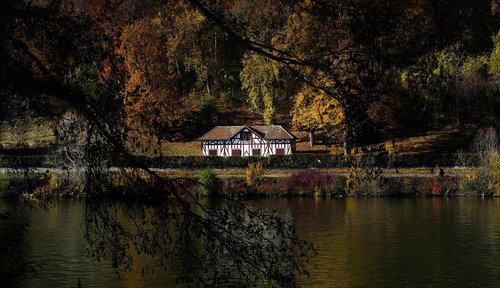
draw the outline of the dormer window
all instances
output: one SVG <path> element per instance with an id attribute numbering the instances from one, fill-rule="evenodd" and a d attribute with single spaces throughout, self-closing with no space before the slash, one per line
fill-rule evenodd
<path id="1" fill-rule="evenodd" d="M 251 139 L 251 133 L 249 132 L 241 132 L 241 140 L 244 141 L 250 141 Z"/>

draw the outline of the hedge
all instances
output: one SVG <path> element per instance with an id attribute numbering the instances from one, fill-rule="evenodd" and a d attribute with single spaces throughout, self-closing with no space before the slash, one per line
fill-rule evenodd
<path id="1" fill-rule="evenodd" d="M 44 155 L 0 155 L 0 167 L 18 168 L 37 167 L 52 167 L 48 164 L 49 157 Z"/>
<path id="2" fill-rule="evenodd" d="M 389 156 L 381 154 L 367 154 L 355 156 L 345 157 L 337 155 L 315 154 L 293 154 L 295 155 L 279 156 L 257 157 L 252 156 L 246 157 L 184 156 L 155 157 L 135 156 L 136 160 L 147 165 L 148 167 L 165 168 L 203 168 L 207 167 L 218 168 L 243 168 L 247 167 L 249 163 L 261 162 L 264 168 L 339 168 L 359 166 L 396 167 L 433 167 L 437 165 L 445 167 L 455 166 L 457 156 L 453 154 L 426 154 L 404 155 L 395 155 Z M 49 159 L 50 157 L 46 155 L 0 155 L 0 167 L 51 167 Z M 110 166 L 127 167 L 134 165 L 124 157 L 113 157 Z"/>
<path id="3" fill-rule="evenodd" d="M 218 168 L 243 168 L 247 167 L 249 163 L 262 163 L 263 167 L 268 168 L 341 168 L 359 166 L 400 167 L 433 167 L 437 165 L 445 167 L 455 166 L 456 160 L 456 155 L 450 154 L 428 154 L 400 155 L 392 156 L 372 154 L 366 154 L 359 156 L 354 156 L 346 157 L 337 155 L 305 154 L 293 154 L 295 155 L 259 157 L 254 156 L 242 157 L 193 156 L 179 157 L 181 156 L 159 157 L 135 157 L 139 162 L 146 163 L 148 167 L 167 168 L 203 168 L 207 167 Z M 112 164 L 115 166 L 132 166 L 128 163 L 123 158 Z"/>

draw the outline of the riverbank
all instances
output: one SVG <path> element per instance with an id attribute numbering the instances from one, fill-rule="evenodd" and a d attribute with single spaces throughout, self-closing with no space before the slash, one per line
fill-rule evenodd
<path id="1" fill-rule="evenodd" d="M 232 197 L 357 197 L 404 196 L 487 197 L 500 195 L 492 189 L 489 184 L 481 175 L 481 169 L 474 168 L 441 167 L 384 169 L 378 168 L 322 168 L 300 169 L 264 169 L 256 167 L 244 169 L 239 168 L 225 169 L 192 169 L 150 168 L 163 178 L 175 182 L 182 190 L 189 191 L 196 196 L 208 196 L 202 186 L 211 186 L 210 191 Z M 37 198 L 66 197 L 78 197 L 82 195 L 84 171 L 71 171 L 55 168 L 32 168 L 26 169 L 0 168 L 0 197 L 17 197 L 21 195 Z M 146 174 L 134 168 L 110 168 L 102 180 L 108 185 L 103 190 L 101 196 L 142 198 L 141 193 L 147 190 L 150 180 Z M 207 170 L 211 171 L 213 178 L 210 183 L 204 182 L 204 174 Z M 136 187 L 138 178 L 141 182 L 140 190 Z"/>
<path id="2" fill-rule="evenodd" d="M 388 177 L 432 177 L 436 176 L 438 169 L 442 169 L 447 176 L 458 176 L 470 173 L 474 173 L 480 170 L 476 167 L 421 167 L 419 168 L 380 168 L 381 172 Z M 271 178 L 284 178 L 301 171 L 312 170 L 318 171 L 321 173 L 328 173 L 346 177 L 352 170 L 352 168 L 317 168 L 301 169 L 302 168 L 291 169 L 269 168 L 263 170 L 263 176 Z M 68 172 L 66 169 L 47 167 L 34 167 L 18 168 L 0 167 L 0 175 L 26 173 L 40 174 L 51 173 L 63 174 Z M 151 167 L 150 170 L 165 176 L 176 176 L 199 177 L 203 169 L 160 168 L 159 168 Z M 220 177 L 245 177 L 246 168 L 212 168 Z M 130 168 L 110 167 L 109 172 L 118 172 L 123 171 L 128 172 L 136 170 L 136 168 Z"/>

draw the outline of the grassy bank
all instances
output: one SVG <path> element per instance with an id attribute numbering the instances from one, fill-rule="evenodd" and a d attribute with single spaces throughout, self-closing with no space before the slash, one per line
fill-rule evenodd
<path id="1" fill-rule="evenodd" d="M 0 122 L 0 148 L 6 148 L 6 149 L 23 147 L 30 148 L 46 147 L 54 144 L 55 140 L 55 135 L 52 126 L 53 124 L 50 119 L 42 117 L 27 117 L 18 119 L 7 121 Z"/>

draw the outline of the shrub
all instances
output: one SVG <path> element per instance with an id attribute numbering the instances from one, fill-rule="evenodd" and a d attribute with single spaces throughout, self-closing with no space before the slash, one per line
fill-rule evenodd
<path id="1" fill-rule="evenodd" d="M 319 193 L 322 196 L 331 190 L 332 185 L 332 177 L 327 174 L 321 173 L 317 170 L 311 169 L 303 172 L 295 173 L 291 175 L 283 180 L 283 184 L 288 192 L 295 192 L 300 194 L 305 193 L 313 193 L 318 196 Z"/>
<path id="2" fill-rule="evenodd" d="M 166 168 L 203 168 L 207 167 L 218 168 L 226 168 L 233 167 L 246 168 L 251 163 L 261 163 L 263 168 L 322 168 L 349 167 L 364 166 L 368 165 L 382 167 L 412 167 L 433 166 L 437 165 L 442 166 L 451 166 L 455 165 L 455 159 L 454 155 L 442 154 L 392 155 L 392 156 L 369 153 L 361 155 L 346 157 L 339 155 L 332 155 L 326 154 L 322 155 L 314 154 L 301 153 L 292 155 L 278 156 L 276 155 L 264 157 L 260 156 L 235 157 L 193 156 L 173 156 L 157 157 L 135 156 L 138 161 L 146 164 L 151 167 Z M 116 157 L 113 161 L 112 166 L 129 166 L 133 163 L 128 163 L 124 157 Z"/>
<path id="3" fill-rule="evenodd" d="M 494 155 L 498 150 L 498 140 L 495 128 L 487 128 L 489 129 L 479 131 L 479 133 L 475 136 L 472 147 L 479 161 L 479 166 L 486 169 L 490 168 L 491 161 Z"/>
<path id="4" fill-rule="evenodd" d="M 199 179 L 198 190 L 199 194 L 203 196 L 213 196 L 217 194 L 219 194 L 221 187 L 221 181 L 213 170 L 209 168 L 205 168 L 202 172 Z"/>
<path id="5" fill-rule="evenodd" d="M 61 192 L 63 185 L 62 181 L 57 173 L 50 173 L 51 174 L 47 175 L 48 178 L 47 183 L 44 184 L 35 188 L 32 194 L 36 197 L 40 198 L 44 198 L 59 194 Z"/>
<path id="6" fill-rule="evenodd" d="M 346 189 L 346 184 L 347 178 L 344 176 L 337 176 L 333 175 L 331 181 L 332 181 L 331 186 L 331 195 L 334 196 L 344 196 L 346 192 L 345 187 Z"/>
<path id="7" fill-rule="evenodd" d="M 465 178 L 463 177 L 458 181 L 457 188 L 457 194 L 461 196 L 473 196 L 488 195 L 488 182 L 486 178 L 479 174 L 475 174 Z"/>
<path id="8" fill-rule="evenodd" d="M 472 194 L 486 196 L 495 194 L 499 190 L 498 183 L 500 165 L 500 157 L 498 151 L 498 137 L 494 128 L 488 128 L 488 129 L 479 131 L 479 132 L 474 139 L 472 147 L 475 153 L 480 168 L 479 172 L 468 175 L 461 180 L 459 184 L 459 192 L 467 195 Z"/>
<path id="9" fill-rule="evenodd" d="M 283 180 L 281 179 L 266 178 L 259 186 L 257 191 L 256 191 L 258 194 L 265 195 L 281 196 L 286 194 L 287 193 L 286 189 L 283 184 Z"/>
<path id="10" fill-rule="evenodd" d="M 375 168 L 352 168 L 346 181 L 346 192 L 350 194 L 361 196 L 368 196 L 366 195 L 374 196 L 385 195 L 386 191 L 385 185 L 382 185 L 387 182 L 387 178 L 384 177 L 380 168 L 375 167 Z"/>
<path id="11" fill-rule="evenodd" d="M 33 195 L 35 190 L 39 187 L 46 186 L 49 180 L 47 176 L 42 174 L 9 174 L 8 179 L 8 184 L 5 184 L 5 196 L 15 198 L 19 197 L 22 195 Z"/>
<path id="12" fill-rule="evenodd" d="M 250 187 L 254 188 L 259 184 L 262 182 L 262 176 L 264 172 L 262 168 L 262 164 L 258 162 L 256 163 L 252 163 L 248 164 L 248 166 L 246 170 L 246 184 Z"/>

